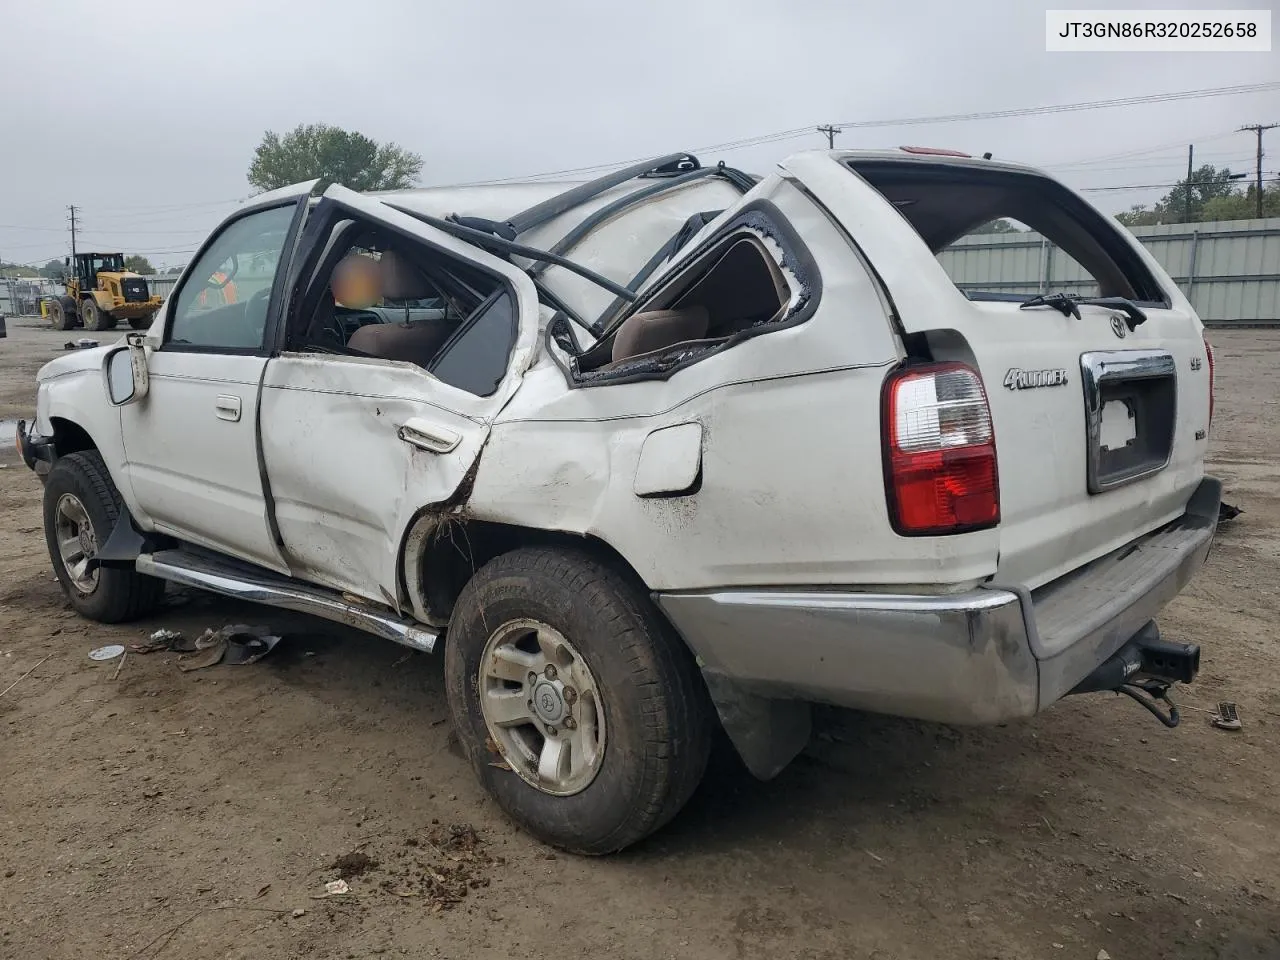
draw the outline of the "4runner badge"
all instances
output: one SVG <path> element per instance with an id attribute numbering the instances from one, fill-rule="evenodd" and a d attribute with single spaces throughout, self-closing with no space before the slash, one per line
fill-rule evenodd
<path id="1" fill-rule="evenodd" d="M 1003 383 L 1006 388 L 1012 390 L 1018 390 L 1062 386 L 1068 383 L 1067 371 L 1063 369 L 1024 370 L 1017 368 L 1010 368 L 1006 373 Z"/>

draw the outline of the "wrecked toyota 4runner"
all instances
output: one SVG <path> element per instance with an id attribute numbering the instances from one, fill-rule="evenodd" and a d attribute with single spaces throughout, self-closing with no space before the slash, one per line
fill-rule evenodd
<path id="1" fill-rule="evenodd" d="M 1154 259 L 1124 229 L 1047 175 L 1022 166 L 927 152 L 800 153 L 763 178 L 677 154 L 577 185 L 537 183 L 368 194 L 310 183 L 255 198 L 204 242 L 148 333 L 53 360 L 39 374 L 37 418 L 18 439 L 25 459 L 45 480 L 44 523 L 53 567 L 75 610 L 105 623 L 145 616 L 169 581 L 330 618 L 426 652 L 443 645 L 447 696 L 460 738 L 481 782 L 513 818 L 548 843 L 589 854 L 618 851 L 675 816 L 700 781 L 718 723 L 756 776 L 775 776 L 806 743 L 813 702 L 957 724 L 991 724 L 1034 715 L 1069 693 L 1121 690 L 1173 725 L 1168 686 L 1196 676 L 1199 647 L 1162 640 L 1152 619 L 1204 562 L 1215 531 L 1221 485 L 1202 471 L 1212 410 L 1213 358 L 1194 310 Z M 1096 286 L 1076 297 L 957 287 L 936 256 L 958 238 L 1000 217 L 1025 223 L 1078 263 Z M 336 278 L 355 256 L 376 263 L 376 295 L 335 293 Z"/>

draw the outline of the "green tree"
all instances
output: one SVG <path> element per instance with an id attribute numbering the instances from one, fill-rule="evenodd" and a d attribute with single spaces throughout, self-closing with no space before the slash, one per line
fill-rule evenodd
<path id="1" fill-rule="evenodd" d="M 1257 216 L 1256 195 L 1256 187 L 1251 184 L 1246 192 L 1234 192 L 1226 196 L 1217 197 L 1207 202 L 1202 211 L 1201 219 L 1205 221 L 1251 219 Z M 1267 189 L 1263 187 L 1263 217 L 1280 217 L 1280 188 Z"/>
<path id="2" fill-rule="evenodd" d="M 1133 205 L 1129 210 L 1116 214 L 1116 219 L 1121 223 L 1127 226 L 1144 226 L 1153 225 L 1159 222 L 1159 216 L 1155 210 L 1141 205 Z"/>
<path id="3" fill-rule="evenodd" d="M 1177 223 L 1216 219 L 1220 217 L 1205 215 L 1206 207 L 1213 202 L 1239 195 L 1233 182 L 1239 178 L 1227 168 L 1218 169 L 1207 164 L 1177 182 L 1169 192 L 1152 207 L 1137 205 L 1117 215 L 1117 219 L 1127 226 L 1143 226 L 1164 223 Z"/>
<path id="4" fill-rule="evenodd" d="M 155 275 L 155 269 L 147 258 L 141 255 L 130 255 L 124 259 L 124 266 L 126 270 L 145 275 Z"/>
<path id="5" fill-rule="evenodd" d="M 1213 199 L 1230 196 L 1234 191 L 1233 175 L 1229 168 L 1218 169 L 1207 164 L 1194 171 L 1189 178 L 1182 178 L 1162 200 L 1161 204 L 1168 213 L 1166 221 L 1178 217 L 1184 222 L 1204 219 L 1201 215 L 1206 204 Z"/>
<path id="6" fill-rule="evenodd" d="M 248 181 L 255 188 L 265 191 L 316 178 L 338 183 L 358 191 L 404 189 L 417 182 L 423 163 L 422 157 L 393 143 L 381 144 L 359 133 L 324 124 L 300 125 L 283 135 L 268 130 L 255 152 L 247 174 Z"/>

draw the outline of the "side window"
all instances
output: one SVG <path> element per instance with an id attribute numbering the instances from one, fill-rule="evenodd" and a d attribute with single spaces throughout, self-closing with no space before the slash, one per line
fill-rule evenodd
<path id="1" fill-rule="evenodd" d="M 176 296 L 167 343 L 236 349 L 254 349 L 262 345 L 270 295 L 296 205 L 290 204 L 243 216 L 225 227 L 193 265 Z"/>
<path id="2" fill-rule="evenodd" d="M 348 226 L 341 227 L 351 235 L 330 247 L 326 265 L 316 273 L 300 316 L 294 319 L 290 339 L 299 349 L 415 364 L 451 386 L 478 396 L 492 395 L 505 376 L 518 329 L 515 302 L 502 280 L 476 268 L 473 264 L 401 235 L 370 226 Z"/>
<path id="3" fill-rule="evenodd" d="M 510 294 L 504 289 L 490 297 L 462 326 L 449 343 L 445 344 L 429 369 L 440 380 L 467 392 L 482 396 L 494 394 L 505 375 L 517 328 L 514 303 Z"/>

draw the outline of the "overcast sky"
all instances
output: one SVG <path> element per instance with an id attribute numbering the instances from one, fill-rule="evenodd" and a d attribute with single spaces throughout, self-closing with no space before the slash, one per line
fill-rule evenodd
<path id="1" fill-rule="evenodd" d="M 816 0 L 652 0 L 632 4 L 597 0 L 114 0 L 5 0 L 0 26 L 0 75 L 4 80 L 0 153 L 0 259 L 39 263 L 67 253 L 66 204 L 83 208 L 83 247 L 145 253 L 157 264 L 183 264 L 200 239 L 250 191 L 244 174 L 263 132 L 323 121 L 398 143 L 424 156 L 423 185 L 532 174 L 668 152 L 820 123 L 903 118 L 1087 101 L 1280 80 L 1280 52 L 1227 54 L 1089 54 L 1044 52 L 1044 6 L 1022 0 L 916 0 L 879 4 Z M 1196 142 L 1197 160 L 1252 170 L 1253 135 L 1232 132 L 1242 124 L 1280 121 L 1280 92 L 1273 92 L 1012 119 L 847 131 L 836 142 L 845 147 L 945 146 L 1048 166 L 1075 188 L 1167 183 L 1185 174 L 1187 142 Z M 826 144 L 817 132 L 729 152 L 699 155 L 764 174 L 789 153 Z M 1164 186 L 1088 194 L 1109 212 L 1160 197 Z M 1277 0 L 1227 3 L 1197 0 L 1196 7 L 1277 7 Z M 1275 130 L 1265 168 L 1280 171 L 1280 130 Z M 1125 8 L 1173 5 L 1130 1 L 1090 6 Z"/>

